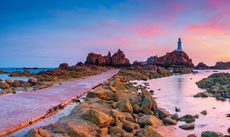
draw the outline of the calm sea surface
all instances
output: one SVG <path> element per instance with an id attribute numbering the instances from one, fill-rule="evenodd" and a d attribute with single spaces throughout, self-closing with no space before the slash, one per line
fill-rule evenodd
<path id="1" fill-rule="evenodd" d="M 10 74 L 0 74 L 0 78 L 4 80 L 9 78 L 10 79 L 13 81 L 16 79 L 18 80 L 22 80 L 26 81 L 30 78 L 22 77 L 11 77 L 7 76 Z M 3 72 L 7 72 L 20 71 L 22 72 L 26 69 L 21 68 L 0 68 L 0 70 L 5 71 Z M 53 69 L 55 68 L 39 68 L 37 69 L 28 69 L 31 73 L 35 73 L 43 70 Z"/>
<path id="2" fill-rule="evenodd" d="M 199 70 L 199 73 L 195 74 L 174 75 L 174 76 L 148 80 L 151 89 L 155 91 L 153 96 L 158 98 L 156 99 L 158 106 L 164 108 L 170 112 L 170 114 L 175 114 L 175 107 L 181 108 L 181 112 L 177 112 L 180 117 L 189 114 L 194 115 L 199 114 L 200 118 L 195 120 L 195 129 L 187 131 L 183 130 L 178 127 L 180 125 L 185 124 L 185 122 L 178 122 L 178 124 L 172 128 L 177 135 L 181 137 L 186 137 L 187 135 L 195 133 L 199 137 L 203 131 L 211 130 L 214 131 L 219 131 L 228 135 L 227 130 L 230 125 L 230 119 L 225 115 L 230 112 L 230 104 L 229 100 L 225 101 L 217 101 L 216 99 L 211 97 L 207 98 L 195 98 L 192 96 L 199 92 L 205 91 L 204 89 L 200 89 L 195 83 L 200 80 L 214 73 L 222 72 L 226 72 L 230 73 L 230 70 L 218 70 L 218 72 L 213 72 L 213 70 Z M 207 110 L 207 115 L 200 114 L 202 110 Z M 140 84 L 144 81 L 136 81 Z M 167 131 L 165 128 L 161 131 Z M 164 135 L 168 136 L 169 134 Z M 215 109 L 212 108 L 215 107 Z"/>

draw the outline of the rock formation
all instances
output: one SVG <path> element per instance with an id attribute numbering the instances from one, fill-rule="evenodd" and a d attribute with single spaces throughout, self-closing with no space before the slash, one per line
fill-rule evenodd
<path id="1" fill-rule="evenodd" d="M 212 68 L 208 66 L 202 62 L 201 62 L 194 68 L 197 69 L 209 69 Z"/>
<path id="2" fill-rule="evenodd" d="M 165 55 L 161 57 L 159 57 L 155 56 L 153 61 L 148 62 L 148 65 L 155 65 L 167 68 L 194 68 L 194 64 L 192 63 L 192 59 L 189 58 L 187 54 L 183 51 L 174 51 L 170 53 L 168 53 Z"/>
<path id="3" fill-rule="evenodd" d="M 109 52 L 107 56 L 102 56 L 101 54 L 89 53 L 87 57 L 87 61 L 86 59 L 85 64 L 93 65 L 104 66 L 112 66 L 117 67 L 126 66 L 130 66 L 130 63 L 128 59 L 126 57 L 125 59 L 125 54 L 119 49 L 117 53 L 115 53 L 111 58 L 111 53 Z"/>
<path id="4" fill-rule="evenodd" d="M 215 66 L 213 67 L 216 69 L 230 69 L 230 61 L 228 62 L 224 62 L 220 61 L 222 62 L 217 62 Z"/>
<path id="5" fill-rule="evenodd" d="M 63 63 L 59 65 L 59 68 L 64 68 L 68 67 L 68 63 Z"/>

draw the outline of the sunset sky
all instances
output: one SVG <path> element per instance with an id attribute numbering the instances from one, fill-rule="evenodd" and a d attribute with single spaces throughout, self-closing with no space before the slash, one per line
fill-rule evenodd
<path id="1" fill-rule="evenodd" d="M 181 37 L 183 50 L 192 58 L 194 65 L 203 62 L 209 65 L 214 65 L 218 61 L 230 61 L 230 0 L 70 0 L 66 1 L 48 0 L 0 0 L 0 67 L 58 67 L 60 63 L 66 62 L 73 65 L 80 61 L 84 62 L 89 52 L 99 53 L 103 55 L 107 55 L 108 51 L 115 52 L 120 48 L 124 52 L 131 63 L 136 60 L 141 61 L 145 61 L 150 56 L 161 56 L 176 49 L 178 38 Z"/>

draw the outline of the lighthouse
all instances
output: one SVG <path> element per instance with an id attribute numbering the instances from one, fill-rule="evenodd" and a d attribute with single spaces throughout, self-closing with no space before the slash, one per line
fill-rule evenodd
<path id="1" fill-rule="evenodd" d="M 179 38 L 178 43 L 178 48 L 174 51 L 183 51 L 181 46 L 183 45 L 181 45 L 182 41 L 181 43 L 181 38 Z"/>

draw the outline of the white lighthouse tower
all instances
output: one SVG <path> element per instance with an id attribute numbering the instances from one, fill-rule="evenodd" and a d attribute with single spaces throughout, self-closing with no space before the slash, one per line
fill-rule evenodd
<path id="1" fill-rule="evenodd" d="M 181 45 L 182 41 L 181 43 L 181 38 L 179 38 L 178 43 L 178 48 L 174 51 L 183 51 L 182 48 L 182 43 Z"/>

